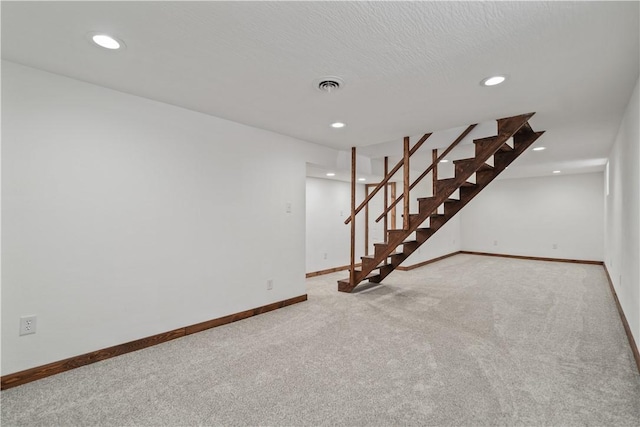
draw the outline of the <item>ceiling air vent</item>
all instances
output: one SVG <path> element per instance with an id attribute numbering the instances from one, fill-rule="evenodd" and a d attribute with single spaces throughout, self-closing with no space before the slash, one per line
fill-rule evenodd
<path id="1" fill-rule="evenodd" d="M 323 92 L 330 93 L 336 91 L 342 87 L 344 83 L 341 78 L 330 76 L 332 77 L 324 77 L 316 80 L 317 84 L 317 89 Z"/>

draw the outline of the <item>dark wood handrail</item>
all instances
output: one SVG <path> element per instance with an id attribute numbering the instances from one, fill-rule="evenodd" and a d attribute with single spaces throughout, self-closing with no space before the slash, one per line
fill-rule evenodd
<path id="1" fill-rule="evenodd" d="M 478 124 L 472 124 L 465 129 L 455 141 L 453 141 L 451 145 L 420 175 L 409 188 L 409 191 L 413 189 L 431 170 L 465 138 Z M 374 222 L 378 222 L 385 217 L 388 213 L 392 209 L 403 199 L 404 195 L 405 194 L 401 194 L 395 201 L 388 206 L 385 210 Z"/>
<path id="2" fill-rule="evenodd" d="M 377 193 L 389 180 L 404 164 L 404 160 L 402 158 L 397 164 L 373 190 L 358 207 L 355 211 L 350 217 L 346 219 L 344 223 L 348 225 L 353 218 Z M 429 133 L 423 135 L 417 143 L 411 148 L 409 152 L 409 156 L 415 153 L 420 147 L 433 133 Z"/>

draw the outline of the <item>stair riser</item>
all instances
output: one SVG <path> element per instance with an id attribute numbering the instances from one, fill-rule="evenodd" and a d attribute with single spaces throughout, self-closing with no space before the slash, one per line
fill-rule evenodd
<path id="1" fill-rule="evenodd" d="M 455 176 L 459 176 L 463 175 L 466 171 L 473 169 L 473 170 L 477 169 L 474 165 L 479 162 L 477 162 L 474 158 L 474 161 L 456 161 L 454 162 L 455 166 L 454 170 Z"/>
<path id="2" fill-rule="evenodd" d="M 433 229 L 428 231 L 417 230 L 416 233 L 416 239 L 419 244 L 420 245 L 430 238 L 434 233 Z"/>
<path id="3" fill-rule="evenodd" d="M 384 254 L 389 252 L 388 249 L 388 244 L 374 244 L 374 255 L 376 258 L 384 256 Z"/>
<path id="4" fill-rule="evenodd" d="M 433 197 L 428 199 L 420 200 L 419 199 L 418 206 L 419 214 L 422 215 L 429 215 L 433 213 L 434 211 L 433 207 L 434 201 Z"/>
<path id="5" fill-rule="evenodd" d="M 487 185 L 490 182 L 497 176 L 498 172 L 494 170 L 490 171 L 476 172 L 476 184 L 483 187 Z"/>
<path id="6" fill-rule="evenodd" d="M 403 244 L 403 248 L 402 252 L 406 254 L 410 254 L 414 252 L 419 246 L 418 242 L 417 241 L 413 241 L 416 243 L 407 244 Z"/>
<path id="7" fill-rule="evenodd" d="M 421 225 L 425 220 L 423 215 L 419 214 L 410 214 L 410 228 L 414 229 L 420 227 Z"/>
<path id="8" fill-rule="evenodd" d="M 430 228 L 436 230 L 440 228 L 447 222 L 448 218 L 444 216 L 440 217 L 430 219 Z"/>
<path id="9" fill-rule="evenodd" d="M 389 230 L 388 233 L 388 237 L 387 241 L 388 241 L 389 248 L 394 248 L 398 246 L 403 240 L 404 242 L 405 236 L 410 233 L 408 233 L 404 230 Z"/>
<path id="10" fill-rule="evenodd" d="M 409 252 L 405 252 L 401 254 L 396 255 L 392 255 L 390 263 L 394 268 L 401 264 L 413 251 Z"/>
<path id="11" fill-rule="evenodd" d="M 456 178 L 439 180 L 436 183 L 436 193 L 438 197 L 432 201 L 431 205 L 435 205 L 433 211 L 438 207 L 437 202 L 441 199 L 445 199 L 444 195 L 449 195 L 453 193 L 468 177 L 462 177 L 465 179 L 460 179 Z"/>
<path id="12" fill-rule="evenodd" d="M 375 268 L 375 267 L 380 264 L 374 260 L 370 259 L 367 259 L 363 258 L 362 261 L 362 270 L 371 270 Z"/>
<path id="13" fill-rule="evenodd" d="M 449 217 L 454 215 L 461 210 L 464 205 L 462 202 L 448 202 L 450 203 L 445 203 L 445 209 L 444 207 L 445 216 L 449 216 Z"/>

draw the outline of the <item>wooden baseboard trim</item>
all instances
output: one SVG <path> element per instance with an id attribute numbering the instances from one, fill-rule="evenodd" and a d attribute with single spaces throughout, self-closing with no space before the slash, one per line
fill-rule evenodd
<path id="1" fill-rule="evenodd" d="M 556 262 L 573 263 L 585 264 L 598 265 L 604 265 L 603 261 L 579 260 L 567 259 L 525 256 L 515 255 L 501 254 L 481 252 L 469 251 L 460 251 L 459 254 L 466 254 L 486 256 L 500 257 L 509 258 L 529 260 L 544 261 Z"/>
<path id="2" fill-rule="evenodd" d="M 300 296 L 277 302 L 263 306 L 219 318 L 188 326 L 185 329 L 185 335 L 188 335 L 230 323 L 250 317 L 268 312 L 307 300 L 307 295 L 305 294 Z"/>
<path id="3" fill-rule="evenodd" d="M 619 314 L 633 354 L 639 374 L 640 374 L 640 351 L 639 351 L 632 333 L 627 320 L 616 293 L 611 277 L 605 264 L 602 265 L 605 271 L 611 292 L 617 308 Z"/>
<path id="4" fill-rule="evenodd" d="M 309 278 L 318 276 L 332 273 L 350 269 L 350 265 L 343 265 L 345 266 L 341 266 L 323 270 L 312 272 L 306 273 L 306 278 Z M 358 263 L 354 265 L 357 267 L 361 267 L 361 263 Z"/>
<path id="5" fill-rule="evenodd" d="M 442 256 L 425 261 L 415 264 L 408 266 L 399 266 L 398 265 L 397 270 L 404 271 L 408 271 L 427 265 L 447 258 L 458 254 L 462 252 L 458 251 L 457 251 Z"/>
<path id="6" fill-rule="evenodd" d="M 7 375 L 1 377 L 1 389 L 4 390 L 77 368 L 148 347 L 159 344 L 194 333 L 230 323 L 307 300 L 307 294 L 230 315 L 151 336 L 77 356 Z"/>

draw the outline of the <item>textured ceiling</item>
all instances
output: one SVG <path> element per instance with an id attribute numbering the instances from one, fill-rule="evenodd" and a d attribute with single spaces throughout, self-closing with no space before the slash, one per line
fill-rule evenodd
<path id="1" fill-rule="evenodd" d="M 528 153 L 518 162 L 524 166 L 549 168 L 551 164 L 589 163 L 606 157 L 639 72 L 639 2 L 2 2 L 2 58 L 67 76 L 340 149 L 400 140 L 405 135 L 414 135 L 536 110 L 533 128 L 548 130 L 540 142 L 549 148 L 542 153 Z M 98 49 L 87 41 L 87 33 L 94 31 L 106 32 L 122 39 L 128 48 L 115 52 Z M 325 75 L 338 75 L 346 82 L 342 90 L 329 94 L 314 89 L 314 81 Z M 510 77 L 505 84 L 490 88 L 480 87 L 480 79 L 500 72 Z M 347 122 L 347 127 L 336 131 L 327 125 L 336 120 Z"/>

